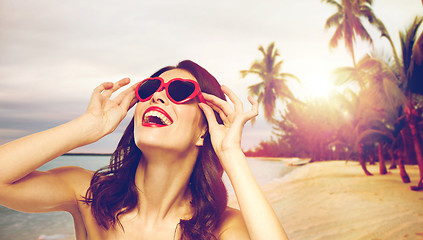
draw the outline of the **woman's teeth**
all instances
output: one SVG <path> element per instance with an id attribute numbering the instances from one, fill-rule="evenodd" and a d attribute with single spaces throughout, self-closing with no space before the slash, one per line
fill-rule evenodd
<path id="1" fill-rule="evenodd" d="M 159 112 L 153 110 L 146 113 L 145 113 L 143 121 L 147 123 L 151 123 L 151 122 L 164 125 L 170 125 L 172 124 L 171 120 L 166 117 L 165 115 Z M 156 119 L 154 118 L 158 118 L 157 120 L 161 121 L 159 122 L 155 121 Z"/>

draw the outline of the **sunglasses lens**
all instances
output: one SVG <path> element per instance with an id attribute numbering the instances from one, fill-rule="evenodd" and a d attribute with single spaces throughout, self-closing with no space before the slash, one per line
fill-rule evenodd
<path id="1" fill-rule="evenodd" d="M 195 90 L 195 86 L 192 82 L 182 81 L 174 81 L 168 86 L 168 90 L 169 94 L 174 100 L 179 102 L 180 101 L 184 100 L 190 96 L 194 91 Z"/>
<path id="2" fill-rule="evenodd" d="M 139 86 L 138 93 L 139 97 L 142 99 L 146 99 L 156 92 L 160 86 L 161 85 L 161 81 L 157 79 L 150 79 L 145 81 Z"/>

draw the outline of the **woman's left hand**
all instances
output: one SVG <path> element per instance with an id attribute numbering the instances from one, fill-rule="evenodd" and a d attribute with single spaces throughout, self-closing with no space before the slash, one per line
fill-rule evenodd
<path id="1" fill-rule="evenodd" d="M 244 154 L 243 154 L 240 146 L 242 129 L 246 122 L 258 115 L 258 104 L 256 100 L 250 96 L 247 98 L 252 105 L 251 111 L 244 112 L 241 100 L 226 86 L 222 86 L 222 90 L 229 98 L 233 105 L 215 96 L 203 93 L 208 104 L 200 103 L 201 108 L 205 114 L 209 125 L 209 130 L 212 144 L 215 151 L 219 158 L 222 165 L 230 180 L 235 192 L 244 222 L 241 226 L 245 226 L 251 239 L 288 239 L 284 230 L 280 222 L 271 205 L 269 204 L 250 170 Z M 233 239 L 239 229 L 237 224 L 230 226 L 234 227 L 234 231 L 225 231 L 230 234 L 224 238 L 221 234 L 221 239 Z M 217 111 L 224 122 L 220 125 L 216 120 L 213 110 Z"/>
<path id="2" fill-rule="evenodd" d="M 241 136 L 243 127 L 247 121 L 258 115 L 258 102 L 252 97 L 248 95 L 248 100 L 252 105 L 251 111 L 245 112 L 244 113 L 242 101 L 235 95 L 235 93 L 226 86 L 222 86 L 222 90 L 228 97 L 233 104 L 233 108 L 230 103 L 213 95 L 202 93 L 208 104 L 201 103 L 199 104 L 207 119 L 209 127 L 209 131 L 214 149 L 220 160 L 225 161 L 225 156 L 228 156 L 235 151 L 238 152 L 242 151 L 241 148 Z M 223 122 L 223 125 L 218 123 L 213 111 L 214 109 L 220 116 Z M 222 164 L 225 165 L 223 161 Z"/>

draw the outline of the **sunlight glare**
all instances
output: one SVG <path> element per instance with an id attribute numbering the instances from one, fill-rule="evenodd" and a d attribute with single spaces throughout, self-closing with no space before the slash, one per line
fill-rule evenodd
<path id="1" fill-rule="evenodd" d="M 335 89 L 335 87 L 329 80 L 319 79 L 314 80 L 316 81 L 307 82 L 303 83 L 303 92 L 300 94 L 302 95 L 306 98 L 324 98 L 329 96 L 331 92 Z"/>

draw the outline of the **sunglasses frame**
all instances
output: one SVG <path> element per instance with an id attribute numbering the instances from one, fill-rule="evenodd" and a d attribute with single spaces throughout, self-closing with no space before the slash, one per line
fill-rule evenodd
<path id="1" fill-rule="evenodd" d="M 164 79 L 160 77 L 152 77 L 142 80 L 137 86 L 135 92 L 137 99 L 141 102 L 145 102 L 151 99 L 156 92 L 160 92 L 164 89 L 169 100 L 177 104 L 182 104 L 187 102 L 191 100 L 197 96 L 202 103 L 206 103 L 204 97 L 201 92 L 198 82 L 195 81 L 190 79 L 175 78 L 168 81 L 169 82 L 164 82 Z M 193 84 L 194 86 L 194 91 L 186 98 L 180 101 L 177 101 L 171 97 L 168 88 L 171 83 L 175 82 L 176 81 L 189 82 Z M 146 81 L 148 81 L 149 80 L 159 80 L 161 83 L 157 90 L 154 92 L 148 97 L 144 99 L 142 99 L 139 95 L 139 89 L 142 84 Z"/>

